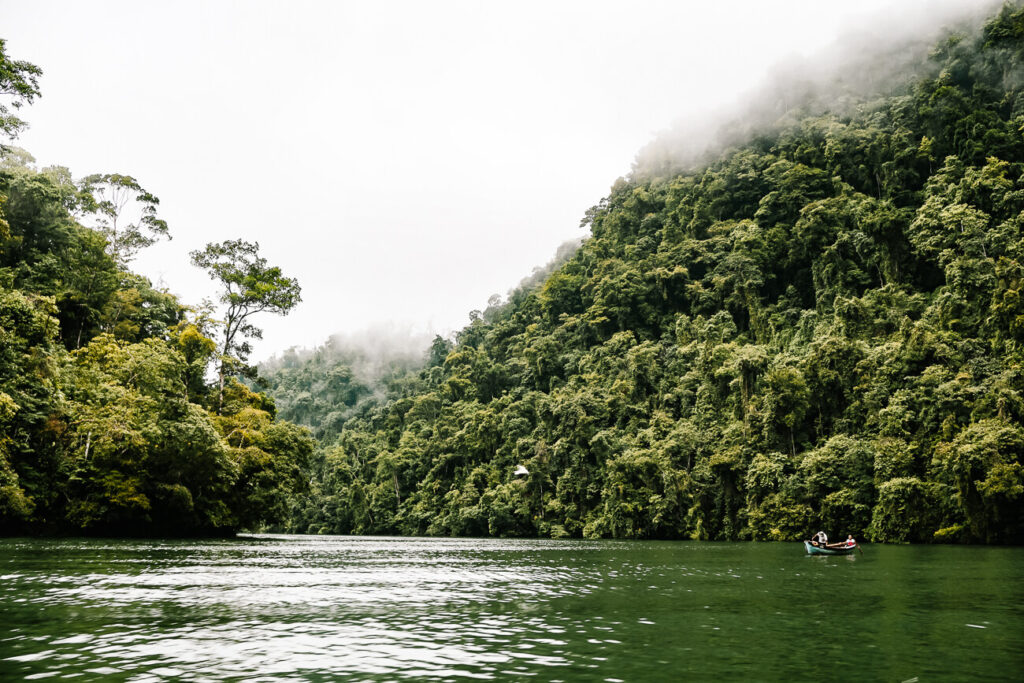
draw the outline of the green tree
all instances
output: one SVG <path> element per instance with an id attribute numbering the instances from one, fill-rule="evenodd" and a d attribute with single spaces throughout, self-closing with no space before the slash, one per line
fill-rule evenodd
<path id="1" fill-rule="evenodd" d="M 64 435 L 68 453 L 67 519 L 78 528 L 91 531 L 145 533 L 155 531 L 174 534 L 231 532 L 237 524 L 230 507 L 230 488 L 237 474 L 208 413 L 186 399 L 183 380 L 185 361 L 166 341 L 151 339 L 133 345 L 102 334 L 74 354 L 60 376 L 67 397 L 68 428 Z"/>
<path id="2" fill-rule="evenodd" d="M 79 184 L 76 209 L 80 216 L 92 215 L 95 219 L 95 228 L 107 238 L 107 251 L 118 265 L 125 267 L 141 249 L 152 245 L 162 238 L 171 239 L 166 221 L 157 216 L 158 197 L 143 188 L 132 176 L 116 174 L 92 174 L 82 179 Z"/>
<path id="3" fill-rule="evenodd" d="M 267 260 L 259 255 L 259 244 L 238 239 L 208 244 L 204 250 L 197 250 L 190 253 L 192 263 L 206 271 L 223 288 L 218 299 L 226 306 L 220 349 L 220 360 L 218 366 L 218 390 L 217 409 L 219 414 L 223 408 L 225 379 L 232 373 L 243 371 L 251 349 L 248 339 L 260 339 L 263 331 L 251 323 L 250 317 L 263 312 L 285 315 L 301 301 L 301 289 L 296 279 L 284 276 L 279 267 L 268 265 Z"/>
<path id="4" fill-rule="evenodd" d="M 28 124 L 16 116 L 12 110 L 18 110 L 25 104 L 29 104 L 40 95 L 38 80 L 42 73 L 40 68 L 26 61 L 11 59 L 6 52 L 6 41 L 0 38 L 0 96 L 10 99 L 8 103 L 0 102 L 0 130 L 11 139 L 15 138 Z M 0 152 L 6 152 L 8 147 L 0 145 Z"/>

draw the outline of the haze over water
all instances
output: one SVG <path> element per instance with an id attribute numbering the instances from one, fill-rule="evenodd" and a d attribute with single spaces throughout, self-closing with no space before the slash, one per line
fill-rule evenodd
<path id="1" fill-rule="evenodd" d="M 1021 674 L 1024 623 L 1024 548 L 869 546 L 860 557 L 807 557 L 798 544 L 774 544 L 255 536 L 226 541 L 1 540 L 0 550 L 0 679 L 74 680 L 500 680 L 623 681 L 689 679 L 1011 680 Z"/>

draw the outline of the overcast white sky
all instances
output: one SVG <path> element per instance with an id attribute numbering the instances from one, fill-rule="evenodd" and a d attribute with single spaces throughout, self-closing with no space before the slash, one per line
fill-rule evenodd
<path id="1" fill-rule="evenodd" d="M 894 0 L 769 2 L 765 0 L 689 2 L 274 2 L 65 2 L 0 0 L 0 36 L 8 40 L 8 55 L 43 67 L 42 97 L 22 113 L 32 127 L 17 140 L 43 165 L 67 165 L 76 177 L 96 172 L 130 173 L 158 197 L 174 240 L 147 250 L 134 267 L 193 304 L 216 294 L 215 284 L 188 263 L 188 252 L 212 241 L 239 237 L 259 241 L 264 255 L 302 283 L 304 302 L 286 318 L 265 316 L 255 322 L 267 331 L 253 355 L 258 360 L 290 346 L 314 346 L 336 332 L 354 332 L 385 321 L 444 333 L 465 325 L 470 309 L 484 308 L 491 293 L 505 294 L 564 241 L 584 234 L 577 224 L 586 209 L 600 200 L 616 178 L 627 173 L 637 150 L 679 116 L 693 116 L 729 102 L 758 83 L 777 60 L 813 55 L 847 27 L 883 12 Z"/>

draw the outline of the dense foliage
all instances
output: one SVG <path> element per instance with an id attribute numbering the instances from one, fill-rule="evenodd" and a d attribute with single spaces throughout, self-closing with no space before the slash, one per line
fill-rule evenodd
<path id="1" fill-rule="evenodd" d="M 820 528 L 882 541 L 1024 542 L 1024 212 L 1024 10 L 1008 5 L 978 32 L 951 35 L 933 50 L 914 85 L 844 112 L 794 116 L 695 170 L 662 175 L 634 173 L 587 215 L 592 234 L 574 256 L 544 281 L 475 316 L 449 349 L 439 340 L 425 369 L 392 386 L 388 400 L 364 405 L 329 446 L 318 451 L 312 495 L 295 501 L 290 529 L 315 532 L 795 540 Z M 333 399 L 339 405 L 353 405 L 354 395 Z"/>
<path id="2" fill-rule="evenodd" d="M 273 402 L 229 377 L 221 403 L 219 387 L 206 382 L 207 369 L 215 363 L 223 365 L 231 347 L 218 356 L 214 337 L 224 326 L 183 306 L 176 298 L 126 268 L 133 254 L 169 233 L 166 225 L 157 215 L 159 200 L 130 177 L 118 174 L 88 176 L 76 182 L 65 168 L 36 169 L 27 153 L 5 147 L 0 168 L 0 533 L 37 532 L 163 534 L 222 534 L 278 521 L 287 511 L 287 501 L 308 485 L 308 461 L 314 443 L 305 429 L 274 419 Z M 8 94 L 28 88 L 21 101 L 37 95 L 37 67 L 8 59 L 0 42 L 0 92 Z M 1 130 L 11 133 L 22 123 L 0 106 Z"/>
<path id="3" fill-rule="evenodd" d="M 309 427 L 319 442 L 333 441 L 340 433 L 344 425 L 366 402 L 384 395 L 395 381 L 423 366 L 423 350 L 416 337 L 393 337 L 371 346 L 373 339 L 366 339 L 354 344 L 336 336 L 312 350 L 289 349 L 282 354 L 260 364 L 258 379 L 253 383 L 274 397 L 279 416 L 294 423 Z"/>

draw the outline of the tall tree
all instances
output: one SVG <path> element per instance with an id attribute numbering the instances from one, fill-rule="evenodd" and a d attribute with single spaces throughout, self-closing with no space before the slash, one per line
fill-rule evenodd
<path id="1" fill-rule="evenodd" d="M 143 188 L 134 177 L 116 174 L 95 174 L 85 177 L 79 182 L 78 205 L 79 214 L 95 216 L 96 228 L 107 238 L 109 255 L 121 266 L 125 267 L 141 249 L 150 246 L 163 237 L 171 240 L 166 222 L 157 216 L 158 198 Z"/>
<path id="2" fill-rule="evenodd" d="M 0 95 L 10 99 L 9 103 L 0 102 L 0 130 L 11 139 L 16 138 L 19 132 L 28 124 L 13 114 L 12 109 L 18 109 L 26 103 L 31 103 L 35 97 L 39 96 L 38 78 L 42 75 L 42 69 L 26 61 L 10 59 L 6 53 L 6 41 L 0 38 Z M 7 148 L 0 144 L 0 152 Z"/>
<path id="3" fill-rule="evenodd" d="M 264 312 L 285 315 L 301 301 L 301 289 L 296 279 L 284 276 L 279 267 L 268 265 L 266 259 L 259 255 L 259 244 L 239 239 L 207 244 L 206 249 L 190 252 L 192 263 L 208 272 L 211 278 L 220 282 L 223 288 L 219 298 L 227 307 L 224 321 L 218 372 L 218 415 L 223 407 L 225 377 L 246 369 L 246 362 L 251 351 L 250 339 L 262 339 L 262 330 L 250 322 L 251 316 Z"/>

